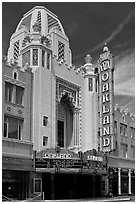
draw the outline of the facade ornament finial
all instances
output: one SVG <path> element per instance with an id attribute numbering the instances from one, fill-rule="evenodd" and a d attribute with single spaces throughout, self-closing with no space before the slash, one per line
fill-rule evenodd
<path id="1" fill-rule="evenodd" d="M 107 46 L 107 43 L 105 41 L 105 45 L 103 49 L 103 52 L 108 52 L 109 50 Z"/>
<path id="2" fill-rule="evenodd" d="M 91 63 L 92 59 L 92 58 L 90 54 L 86 54 L 88 55 L 85 57 L 85 60 L 86 64 L 93 64 Z"/>
<path id="3" fill-rule="evenodd" d="M 41 26 L 39 22 L 37 21 L 36 21 L 33 26 L 34 33 L 35 32 L 40 32 L 41 30 Z"/>

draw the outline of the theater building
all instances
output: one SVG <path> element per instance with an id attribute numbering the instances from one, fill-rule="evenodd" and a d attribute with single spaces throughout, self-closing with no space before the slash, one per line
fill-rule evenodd
<path id="1" fill-rule="evenodd" d="M 13 61 L 26 72 L 30 66 L 34 76 L 32 86 L 33 86 L 32 97 L 32 115 L 31 138 L 33 142 L 33 149 L 35 153 L 34 164 L 35 162 L 35 172 L 33 185 L 35 197 L 42 192 L 45 199 L 60 199 L 77 198 L 96 197 L 103 196 L 107 193 L 109 185 L 108 170 L 108 165 L 112 166 L 107 155 L 112 151 L 116 151 L 116 143 L 118 137 L 114 133 L 114 105 L 113 82 L 114 58 L 107 46 L 105 46 L 98 62 L 98 66 L 92 65 L 92 58 L 88 53 L 85 59 L 85 64 L 78 68 L 72 65 L 72 55 L 68 38 L 60 21 L 57 16 L 43 6 L 36 6 L 25 14 L 19 23 L 15 31 L 11 37 L 8 52 L 8 63 Z M 116 167 L 121 168 L 117 163 Z"/>
<path id="2" fill-rule="evenodd" d="M 30 68 L 22 69 L 15 64 L 8 65 L 4 59 L 3 64 L 2 69 L 3 67 L 2 78 L 2 99 L 3 105 L 2 118 L 3 124 L 2 147 L 2 190 L 3 200 L 19 200 L 29 198 L 32 191 L 31 184 L 31 179 L 33 168 L 33 147 L 31 131 L 32 125 L 31 127 L 32 121 L 31 123 L 32 117 L 32 86 L 33 76 Z"/>

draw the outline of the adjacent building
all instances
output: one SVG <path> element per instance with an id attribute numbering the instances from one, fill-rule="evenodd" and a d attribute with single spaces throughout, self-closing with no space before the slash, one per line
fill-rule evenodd
<path id="1" fill-rule="evenodd" d="M 2 100 L 3 104 L 2 119 L 3 123 L 2 144 L 2 189 L 3 199 L 24 199 L 29 198 L 31 193 L 32 187 L 31 185 L 32 181 L 32 171 L 34 170 L 33 165 L 33 143 L 31 131 L 32 127 L 32 91 L 33 75 L 30 68 L 26 67 L 27 68 L 22 69 L 15 64 L 8 65 L 4 58 L 2 66 L 3 70 L 2 75 Z"/>
<path id="2" fill-rule="evenodd" d="M 131 194 L 134 190 L 134 163 L 133 152 L 135 148 L 135 144 L 134 140 L 131 136 L 130 129 L 134 135 L 134 120 L 129 114 L 125 115 L 125 122 L 121 118 L 121 113 L 114 109 L 113 79 L 114 63 L 114 58 L 106 45 L 104 47 L 97 66 L 92 63 L 92 58 L 88 53 L 85 59 L 85 64 L 78 68 L 72 65 L 72 55 L 68 38 L 58 17 L 43 6 L 36 6 L 25 14 L 18 24 L 15 33 L 11 36 L 7 62 L 9 64 L 4 66 L 3 87 L 5 87 L 3 93 L 3 121 L 4 126 L 3 139 L 3 158 L 5 152 L 9 151 L 9 158 L 14 154 L 27 158 L 22 161 L 28 161 L 31 163 L 26 168 L 26 175 L 32 177 L 26 180 L 26 186 L 27 198 L 33 187 L 33 196 L 43 195 L 43 199 L 55 199 L 76 198 L 97 197 L 106 195 L 111 187 L 113 194 L 119 195 L 124 192 Z M 126 176 L 128 180 L 128 190 L 122 190 L 123 183 L 122 171 L 130 166 L 130 170 Z M 111 185 L 114 174 L 109 177 L 109 170 L 117 170 L 117 179 L 116 190 L 112 189 Z M 15 127 L 15 134 L 11 129 L 12 135 L 12 139 L 8 131 L 10 126 L 8 121 L 12 121 L 11 116 L 16 118 L 12 122 Z M 128 136 L 122 136 L 118 133 L 122 130 L 121 124 L 126 125 L 128 132 Z M 4 170 L 3 179 L 3 190 L 6 186 L 4 180 L 8 174 L 3 159 L 3 166 Z M 23 162 L 20 163 L 18 168 L 14 167 L 13 169 L 21 170 Z M 35 172 L 31 174 L 33 168 L 35 163 Z M 5 97 L 8 97 L 8 105 Z M 35 154 L 33 158 L 33 150 Z M 127 154 L 127 158 L 123 157 Z M 8 167 L 12 171 L 12 167 Z M 17 197 L 21 199 L 24 197 Z M 5 77 L 8 78 L 7 82 Z M 125 153 L 127 147 L 127 153 Z"/>

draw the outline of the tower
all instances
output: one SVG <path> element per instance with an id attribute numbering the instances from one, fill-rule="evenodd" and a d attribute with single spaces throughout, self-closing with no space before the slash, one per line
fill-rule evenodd
<path id="1" fill-rule="evenodd" d="M 99 121 L 100 127 L 100 149 L 105 152 L 110 151 L 114 149 L 114 103 L 114 90 L 113 79 L 114 65 L 114 61 L 113 56 L 106 45 L 106 43 L 103 49 L 103 53 L 100 56 L 99 63 L 98 61 L 99 79 L 99 117 L 100 123 Z"/>
<path id="2" fill-rule="evenodd" d="M 69 41 L 59 20 L 57 16 L 46 8 L 42 6 L 36 6 L 25 14 L 24 14 L 10 40 L 10 46 L 8 50 L 8 60 L 9 64 L 16 62 L 20 66 L 23 72 L 29 65 L 34 73 L 33 88 L 33 95 L 32 104 L 33 108 L 32 127 L 33 127 L 31 132 L 32 134 L 34 145 L 34 150 L 39 151 L 48 148 L 54 148 L 56 143 L 56 95 L 56 74 L 57 70 L 61 67 L 65 68 L 71 66 L 71 52 L 69 46 Z"/>
<path id="3" fill-rule="evenodd" d="M 85 135 L 83 135 L 83 139 L 82 141 L 83 147 L 83 151 L 91 150 L 92 149 L 96 149 L 97 151 L 98 145 L 98 138 L 97 134 L 98 130 L 98 91 L 97 74 L 95 73 L 95 69 L 96 67 L 91 63 L 92 59 L 90 55 L 88 54 L 85 59 L 85 63 L 86 62 L 83 68 L 84 74 L 84 99 L 83 97 L 84 103 L 84 111 L 85 131 Z"/>

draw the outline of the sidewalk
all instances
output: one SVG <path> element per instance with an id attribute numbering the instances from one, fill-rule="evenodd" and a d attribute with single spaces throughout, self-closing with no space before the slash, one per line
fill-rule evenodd
<path id="1" fill-rule="evenodd" d="M 89 198 L 85 199 L 87 198 L 83 199 L 73 199 L 59 200 L 45 200 L 43 201 L 52 202 L 130 202 L 128 201 L 133 202 L 135 202 L 135 200 L 133 196 L 132 200 L 130 196 L 117 196 L 119 197 L 105 198 L 106 197 L 102 198 Z"/>

